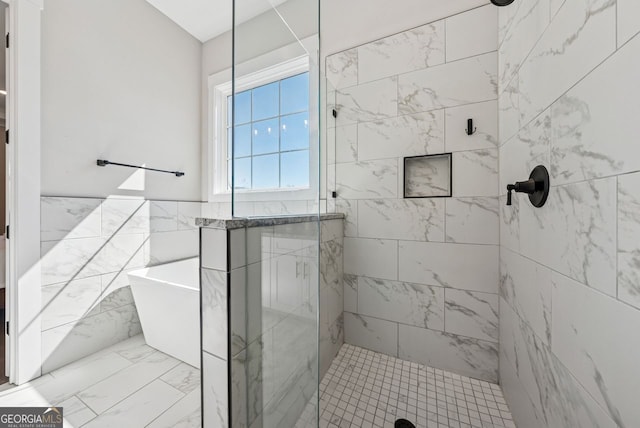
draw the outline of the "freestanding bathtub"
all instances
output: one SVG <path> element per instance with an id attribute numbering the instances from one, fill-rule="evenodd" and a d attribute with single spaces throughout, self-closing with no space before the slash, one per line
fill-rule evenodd
<path id="1" fill-rule="evenodd" d="M 199 257 L 133 271 L 128 274 L 133 295 L 140 319 L 143 332 L 148 345 L 189 364 L 195 367 L 200 367 L 200 336 Z"/>

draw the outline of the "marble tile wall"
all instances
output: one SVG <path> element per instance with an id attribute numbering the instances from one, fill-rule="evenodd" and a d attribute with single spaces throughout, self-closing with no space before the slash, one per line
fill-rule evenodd
<path id="1" fill-rule="evenodd" d="M 169 201 L 149 201 L 138 199 L 105 199 L 50 197 L 41 197 L 41 213 L 42 317 L 42 371 L 46 373 L 140 333 L 141 327 L 126 273 L 132 269 L 198 256 L 198 234 L 194 219 L 201 214 L 201 203 Z"/>
<path id="2" fill-rule="evenodd" d="M 490 381 L 498 380 L 499 198 L 498 177 L 498 10 L 493 6 L 487 5 L 327 57 L 328 109 L 337 109 L 337 118 L 328 122 L 328 162 L 327 189 L 337 191 L 337 199 L 329 201 L 327 209 L 345 213 L 344 264 L 344 325 L 346 342 L 383 353 Z M 403 157 L 453 152 L 453 198 L 403 199 Z M 468 118 L 473 118 L 478 131 L 470 137 L 465 132 Z M 425 170 L 422 178 L 428 181 L 434 172 Z"/>
<path id="3" fill-rule="evenodd" d="M 635 83 L 640 65 L 640 31 L 638 2 L 630 0 L 521 0 L 499 10 L 500 211 L 500 380 L 517 425 L 524 428 L 567 426 L 593 427 L 636 426 L 640 420 L 640 411 L 633 397 L 640 381 L 640 343 L 634 327 L 640 324 L 640 151 L 633 119 L 640 113 L 640 88 Z M 505 184 L 525 178 L 537 163 L 548 167 L 552 186 L 547 205 L 540 209 L 534 209 L 525 197 L 516 196 L 512 207 L 505 206 Z"/>

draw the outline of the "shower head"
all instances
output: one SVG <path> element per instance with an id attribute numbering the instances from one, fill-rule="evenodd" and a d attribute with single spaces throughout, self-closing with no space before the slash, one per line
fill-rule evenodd
<path id="1" fill-rule="evenodd" d="M 491 0 L 492 3 L 497 6 L 506 6 L 512 3 L 513 3 L 514 0 Z"/>

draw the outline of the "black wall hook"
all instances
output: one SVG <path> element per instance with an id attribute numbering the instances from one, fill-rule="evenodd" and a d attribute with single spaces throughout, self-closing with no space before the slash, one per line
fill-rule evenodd
<path id="1" fill-rule="evenodd" d="M 476 129 L 473 125 L 473 118 L 472 120 L 471 118 L 467 120 L 467 129 L 465 130 L 466 134 L 470 136 L 476 133 L 477 127 Z"/>

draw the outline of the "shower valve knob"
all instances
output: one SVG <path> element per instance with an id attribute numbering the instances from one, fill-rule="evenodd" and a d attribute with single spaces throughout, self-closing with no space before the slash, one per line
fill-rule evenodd
<path id="1" fill-rule="evenodd" d="M 528 180 L 507 185 L 507 204 L 508 206 L 512 205 L 512 192 L 528 194 L 530 202 L 536 207 L 542 207 L 546 202 L 548 196 L 550 184 L 549 175 L 547 170 L 543 165 L 539 165 L 533 169 Z"/>

